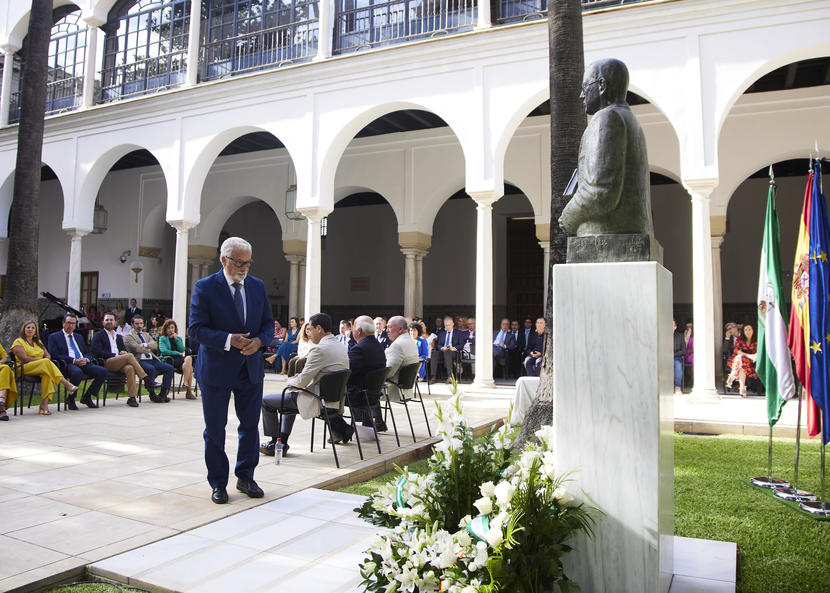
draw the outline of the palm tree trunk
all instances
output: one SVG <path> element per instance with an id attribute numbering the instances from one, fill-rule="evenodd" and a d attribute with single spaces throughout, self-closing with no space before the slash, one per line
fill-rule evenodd
<path id="1" fill-rule="evenodd" d="M 551 155 L 550 266 L 546 291 L 545 312 L 546 326 L 544 355 L 539 385 L 534 402 L 523 420 L 522 430 L 515 446 L 521 447 L 541 425 L 552 423 L 553 385 L 553 351 L 552 346 L 553 308 L 553 265 L 565 262 L 567 238 L 559 226 L 558 220 L 567 201 L 563 194 L 578 160 L 579 144 L 586 125 L 584 108 L 579 98 L 584 70 L 584 62 L 581 0 L 548 0 Z"/>
<path id="2" fill-rule="evenodd" d="M 52 0 L 33 0 L 28 31 L 24 44 L 25 57 L 22 74 L 20 99 L 21 113 L 19 126 L 13 198 L 9 221 L 9 241 L 7 275 L 3 307 L 3 315 L 0 321 L 0 340 L 8 345 L 12 336 L 16 336 L 24 318 L 36 317 L 37 313 L 39 209 L 39 192 L 41 181 L 41 162 L 48 69 L 48 53 L 52 23 Z"/>

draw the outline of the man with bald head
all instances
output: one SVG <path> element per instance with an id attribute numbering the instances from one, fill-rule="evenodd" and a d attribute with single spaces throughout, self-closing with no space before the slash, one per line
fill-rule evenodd
<path id="1" fill-rule="evenodd" d="M 386 330 L 391 343 L 385 353 L 386 357 L 387 379 L 396 382 L 401 368 L 420 361 L 417 344 L 412 338 L 408 330 L 408 325 L 405 318 L 401 316 L 394 316 L 388 320 Z M 401 395 L 395 386 L 390 386 L 390 397 Z M 411 390 L 403 395 L 411 397 Z"/>
<path id="2" fill-rule="evenodd" d="M 370 316 L 362 315 L 355 319 L 352 328 L 352 337 L 356 343 L 348 350 L 349 366 L 351 373 L 347 385 L 349 401 L 354 407 L 351 411 L 356 420 L 362 420 L 364 426 L 372 426 L 371 418 L 362 416 L 361 412 L 368 407 L 375 421 L 375 425 L 379 431 L 386 431 L 387 427 L 383 420 L 379 404 L 379 394 L 364 394 L 366 373 L 386 366 L 385 348 L 377 341 L 375 334 L 375 324 Z"/>
<path id="3" fill-rule="evenodd" d="M 559 223 L 569 235 L 586 236 L 616 234 L 647 234 L 653 236 L 653 225 L 651 215 L 649 171 L 645 138 L 639 123 L 626 102 L 629 78 L 628 71 L 624 63 L 615 59 L 605 59 L 590 64 L 585 72 L 581 96 L 587 114 L 592 116 L 580 143 L 578 167 L 578 187 L 573 197 L 563 210 Z"/>

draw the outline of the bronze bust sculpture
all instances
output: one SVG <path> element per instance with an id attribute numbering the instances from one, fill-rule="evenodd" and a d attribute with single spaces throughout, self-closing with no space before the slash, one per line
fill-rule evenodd
<path id="1" fill-rule="evenodd" d="M 629 81 L 628 71 L 624 63 L 616 59 L 605 59 L 590 64 L 585 72 L 581 96 L 584 102 L 586 113 L 592 116 L 582 137 L 580 145 L 578 165 L 578 184 L 575 193 L 564 209 L 559 220 L 560 225 L 567 233 L 579 237 L 605 237 L 600 240 L 569 241 L 568 261 L 622 261 L 661 259 L 650 255 L 657 246 L 654 240 L 650 196 L 650 181 L 645 136 L 636 118 L 625 100 Z M 590 250 L 608 251 L 612 252 L 572 257 L 572 248 L 585 250 L 589 244 L 594 246 Z M 609 235 L 626 235 L 625 239 L 616 245 Z M 643 247 L 646 252 L 636 255 Z"/>

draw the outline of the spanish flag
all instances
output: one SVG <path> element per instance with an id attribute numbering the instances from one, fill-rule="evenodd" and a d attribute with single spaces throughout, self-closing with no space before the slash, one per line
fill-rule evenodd
<path id="1" fill-rule="evenodd" d="M 788 337 L 788 346 L 794 358 L 796 374 L 803 387 L 803 395 L 807 408 L 807 419 L 808 433 L 812 438 L 820 432 L 820 416 L 818 407 L 811 397 L 810 347 L 810 302 L 809 298 L 810 280 L 810 227 L 814 174 L 812 169 L 808 176 L 799 227 L 798 237 L 794 260 L 791 296 L 791 307 Z"/>

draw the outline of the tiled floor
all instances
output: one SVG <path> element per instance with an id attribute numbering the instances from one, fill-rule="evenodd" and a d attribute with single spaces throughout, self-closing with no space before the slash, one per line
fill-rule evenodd
<path id="1" fill-rule="evenodd" d="M 93 564 L 90 570 L 97 575 L 138 586 L 192 593 L 299 591 L 306 593 L 349 593 L 361 591 L 358 565 L 378 529 L 358 519 L 353 511 L 364 499 L 358 496 L 315 489 L 308 489 L 194 530 Z M 675 537 L 674 575 L 669 593 L 735 593 L 736 545 L 727 543 Z"/>
<path id="2" fill-rule="evenodd" d="M 290 455 L 279 467 L 263 456 L 255 477 L 266 493 L 265 501 L 250 499 L 235 491 L 233 480 L 229 485 L 230 505 L 216 505 L 209 501 L 210 489 L 206 481 L 203 454 L 201 402 L 178 398 L 169 404 L 154 404 L 145 399 L 137 410 L 126 406 L 124 397 L 97 410 L 55 411 L 51 417 L 38 416 L 34 407 L 0 425 L 0 503 L 4 504 L 0 532 L 0 549 L 5 550 L 0 564 L 0 591 L 4 591 L 193 529 L 216 521 L 308 487 L 372 472 L 377 463 L 389 465 L 396 449 L 394 436 L 389 433 L 380 436 L 384 456 L 378 456 L 369 430 L 360 427 L 366 460 L 361 462 L 354 442 L 338 449 L 342 469 L 335 469 L 330 447 L 309 452 L 310 422 L 296 422 Z M 510 387 L 467 396 L 466 411 L 473 425 L 482 425 L 505 416 L 512 394 Z M 413 446 L 404 412 L 396 408 L 403 453 L 423 444 L 428 432 L 420 409 L 411 414 L 419 442 Z M 230 408 L 225 451 L 235 456 L 237 422 Z M 265 546 L 257 533 L 241 534 L 244 550 Z M 449 396 L 446 386 L 433 386 L 433 396 L 426 395 L 428 410 L 434 409 L 431 401 Z M 281 391 L 284 384 L 268 375 L 265 393 Z M 293 524 L 286 520 L 281 527 L 289 531 Z"/>

